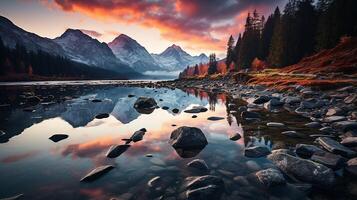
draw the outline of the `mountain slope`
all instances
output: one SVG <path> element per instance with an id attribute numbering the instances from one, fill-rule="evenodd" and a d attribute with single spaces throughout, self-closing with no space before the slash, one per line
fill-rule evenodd
<path id="1" fill-rule="evenodd" d="M 180 47 L 174 44 L 173 44 L 160 54 L 152 54 L 152 55 L 155 60 L 161 67 L 162 68 L 169 71 L 180 71 L 185 68 L 189 65 L 193 65 L 201 63 L 205 63 L 208 62 L 208 57 L 204 54 L 202 54 L 198 56 L 192 56 L 186 52 Z"/>
<path id="2" fill-rule="evenodd" d="M 148 51 L 135 40 L 124 34 L 120 34 L 119 36 L 115 38 L 112 42 L 108 43 L 108 45 L 111 49 L 116 57 L 126 63 L 130 66 L 135 70 L 140 72 L 141 71 L 157 71 L 162 70 L 149 53 Z"/>
<path id="3" fill-rule="evenodd" d="M 68 56 L 73 60 L 84 63 L 89 65 L 124 73 L 134 73 L 134 71 L 128 66 L 116 58 L 111 50 L 106 43 L 102 43 L 97 40 L 90 37 L 79 30 L 71 29 L 67 29 L 61 36 L 54 39 L 54 41 L 62 47 Z"/>

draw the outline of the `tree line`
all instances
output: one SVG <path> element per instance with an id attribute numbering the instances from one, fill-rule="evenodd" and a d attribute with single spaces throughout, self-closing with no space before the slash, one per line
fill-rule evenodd
<path id="1" fill-rule="evenodd" d="M 15 44 L 15 48 L 10 48 L 5 46 L 0 36 L 0 76 L 4 76 L 12 74 L 26 74 L 30 76 L 35 75 L 49 77 L 73 77 L 88 78 L 95 77 L 108 78 L 116 76 L 112 71 L 101 69 L 96 68 L 85 64 L 72 61 L 65 57 L 61 56 L 52 55 L 47 53 L 40 50 L 36 51 L 29 51 L 23 46 L 19 44 Z"/>

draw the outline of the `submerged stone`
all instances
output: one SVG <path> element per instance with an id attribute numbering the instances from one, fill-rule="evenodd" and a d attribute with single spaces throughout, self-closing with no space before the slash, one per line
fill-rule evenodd
<path id="1" fill-rule="evenodd" d="M 115 158 L 119 156 L 127 150 L 127 149 L 131 146 L 126 144 L 124 145 L 113 145 L 111 146 L 106 154 L 106 157 L 111 158 Z"/>
<path id="2" fill-rule="evenodd" d="M 275 169 L 269 168 L 270 169 L 261 170 L 255 173 L 256 176 L 261 183 L 267 187 L 286 184 L 286 181 L 283 175 L 280 171 Z"/>
<path id="3" fill-rule="evenodd" d="M 64 134 L 54 134 L 56 135 L 52 135 L 49 139 L 56 143 L 69 137 L 68 135 Z"/>
<path id="4" fill-rule="evenodd" d="M 267 155 L 270 154 L 270 149 L 264 146 L 253 146 L 255 147 L 251 147 L 245 148 L 245 152 L 244 152 L 246 157 L 256 158 L 258 157 L 262 157 Z"/>
<path id="5" fill-rule="evenodd" d="M 90 182 L 95 180 L 99 178 L 105 174 L 107 173 L 115 167 L 112 165 L 103 165 L 105 166 L 101 166 L 94 169 L 86 175 L 79 181 L 82 182 Z"/>

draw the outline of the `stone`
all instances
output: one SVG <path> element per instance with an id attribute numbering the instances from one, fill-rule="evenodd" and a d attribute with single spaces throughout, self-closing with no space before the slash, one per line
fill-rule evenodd
<path id="1" fill-rule="evenodd" d="M 188 167 L 196 169 L 203 171 L 208 171 L 209 169 L 205 161 L 201 159 L 195 159 L 193 160 L 187 164 L 187 168 Z"/>
<path id="2" fill-rule="evenodd" d="M 180 148 L 188 148 L 203 147 L 207 145 L 208 143 L 206 138 L 204 134 L 199 128 L 193 127 L 182 126 L 174 130 L 171 134 L 169 142 L 173 147 Z"/>
<path id="3" fill-rule="evenodd" d="M 326 114 L 326 116 L 328 116 L 341 115 L 345 113 L 341 108 L 336 107 L 334 108 L 329 108 Z"/>
<path id="4" fill-rule="evenodd" d="M 107 113 L 103 113 L 96 115 L 95 118 L 98 119 L 108 118 L 109 116 L 109 114 Z"/>
<path id="5" fill-rule="evenodd" d="M 95 180 L 99 178 L 105 174 L 107 173 L 115 167 L 112 165 L 103 165 L 105 166 L 101 166 L 94 169 L 86 175 L 79 181 L 84 182 L 90 182 Z"/>
<path id="6" fill-rule="evenodd" d="M 157 176 L 155 177 L 150 180 L 149 180 L 147 184 L 149 188 L 156 188 L 160 186 L 161 182 L 161 177 L 159 176 Z"/>
<path id="7" fill-rule="evenodd" d="M 344 138 L 341 142 L 341 144 L 347 147 L 357 147 L 357 137 L 348 137 Z"/>
<path id="8" fill-rule="evenodd" d="M 295 131 L 285 131 L 281 133 L 283 135 L 294 138 L 305 138 L 305 135 L 301 133 L 299 133 Z"/>
<path id="9" fill-rule="evenodd" d="M 357 177 L 357 157 L 355 158 L 351 158 L 353 159 L 348 160 L 347 165 L 345 168 L 345 169 L 348 173 L 353 175 L 353 176 Z"/>
<path id="10" fill-rule="evenodd" d="M 157 105 L 156 101 L 152 98 L 146 97 L 139 97 L 134 104 L 134 108 L 140 113 L 144 114 L 148 114 L 152 113 L 154 109 L 155 109 Z"/>
<path id="11" fill-rule="evenodd" d="M 325 133 L 331 133 L 335 132 L 334 129 L 328 126 L 327 127 L 323 127 L 318 130 Z"/>
<path id="12" fill-rule="evenodd" d="M 293 156 L 297 156 L 296 155 L 293 151 L 289 149 L 285 149 L 281 148 L 282 149 L 276 149 L 271 152 L 272 154 L 277 153 L 283 153 L 288 154 Z"/>
<path id="13" fill-rule="evenodd" d="M 98 103 L 103 101 L 99 99 L 98 99 L 93 99 L 92 102 L 94 103 Z"/>
<path id="14" fill-rule="evenodd" d="M 197 115 L 192 115 L 192 118 L 197 118 Z"/>
<path id="15" fill-rule="evenodd" d="M 243 119 L 250 118 L 260 118 L 260 114 L 255 112 L 246 111 L 242 111 L 244 112 L 241 112 L 241 116 Z"/>
<path id="16" fill-rule="evenodd" d="M 127 150 L 127 149 L 131 146 L 126 144 L 124 145 L 112 145 L 109 149 L 106 154 L 106 157 L 111 158 L 115 158 L 119 156 Z"/>
<path id="17" fill-rule="evenodd" d="M 205 107 L 201 106 L 194 106 L 194 107 L 188 110 L 183 111 L 186 113 L 199 113 L 208 111 L 209 110 Z"/>
<path id="18" fill-rule="evenodd" d="M 350 149 L 342 145 L 336 141 L 330 138 L 326 137 L 320 137 L 316 139 L 316 140 L 319 144 L 327 150 L 332 153 L 338 154 L 343 156 L 351 158 L 352 157 L 357 155 L 357 152 L 353 151 Z"/>
<path id="19" fill-rule="evenodd" d="M 175 108 L 171 110 L 173 111 L 172 112 L 176 114 L 177 113 L 179 112 L 179 109 Z"/>
<path id="20" fill-rule="evenodd" d="M 272 98 L 271 100 L 266 103 L 264 103 L 264 108 L 268 110 L 269 110 L 273 108 L 279 107 L 284 105 L 284 102 L 283 102 L 276 98 Z"/>
<path id="21" fill-rule="evenodd" d="M 289 96 L 285 98 L 285 103 L 290 104 L 296 104 L 301 102 L 301 98 L 299 97 L 293 97 Z"/>
<path id="22" fill-rule="evenodd" d="M 162 109 L 164 110 L 168 110 L 170 108 L 166 106 L 163 106 Z"/>
<path id="23" fill-rule="evenodd" d="M 268 147 L 262 146 L 253 146 L 255 147 L 251 147 L 245 148 L 245 152 L 244 152 L 246 157 L 254 158 L 266 156 L 266 155 L 270 154 L 270 149 L 266 148 Z"/>
<path id="24" fill-rule="evenodd" d="M 332 123 L 340 121 L 342 121 L 346 120 L 346 117 L 344 116 L 329 116 L 331 117 L 327 117 L 323 119 L 323 122 L 328 123 Z"/>
<path id="25" fill-rule="evenodd" d="M 30 97 L 26 97 L 26 103 L 30 105 L 34 106 L 40 103 L 41 101 L 41 99 L 37 96 L 28 96 Z"/>
<path id="26" fill-rule="evenodd" d="M 304 182 L 310 183 L 319 187 L 328 187 L 334 185 L 336 181 L 334 171 L 327 167 L 321 164 L 308 160 L 281 153 L 277 153 L 275 154 L 271 154 L 267 157 L 282 171 L 288 175 L 297 179 Z"/>
<path id="27" fill-rule="evenodd" d="M 282 185 L 286 184 L 286 181 L 283 174 L 278 170 L 270 168 L 268 169 L 261 170 L 255 173 L 255 175 L 261 183 L 267 187 L 275 186 L 278 185 Z"/>
<path id="28" fill-rule="evenodd" d="M 128 97 L 131 98 L 136 96 L 132 94 L 129 94 Z"/>
<path id="29" fill-rule="evenodd" d="M 56 143 L 69 137 L 68 135 L 64 134 L 54 134 L 56 135 L 52 135 L 49 139 Z"/>
<path id="30" fill-rule="evenodd" d="M 222 179 L 220 177 L 211 175 L 203 175 L 205 176 L 193 177 L 188 177 L 189 180 L 193 180 L 187 184 L 186 188 L 190 190 L 199 188 L 204 187 L 210 185 L 214 185 L 218 187 L 220 189 L 224 189 L 224 183 Z"/>
<path id="31" fill-rule="evenodd" d="M 214 121 L 222 120 L 226 118 L 222 117 L 210 116 L 212 117 L 208 117 L 207 120 Z"/>
<path id="32" fill-rule="evenodd" d="M 304 125 L 310 128 L 320 128 L 321 126 L 322 125 L 318 122 L 309 122 L 311 123 L 307 123 Z"/>
<path id="33" fill-rule="evenodd" d="M 285 125 L 286 124 L 275 122 L 268 122 L 266 125 L 269 127 L 284 127 Z"/>
<path id="34" fill-rule="evenodd" d="M 235 133 L 231 135 L 230 135 L 229 139 L 233 141 L 237 141 L 237 140 L 241 139 L 241 135 L 240 134 L 236 132 L 237 133 Z"/>
<path id="35" fill-rule="evenodd" d="M 323 151 L 319 151 L 319 152 L 314 153 L 310 159 L 313 161 L 324 165 L 335 170 L 341 168 L 345 162 L 345 159 L 339 155 L 338 155 Z"/>
<path id="36" fill-rule="evenodd" d="M 186 193 L 187 200 L 213 200 L 220 199 L 222 192 L 219 191 L 221 190 L 218 186 L 214 185 L 209 185 L 195 189 L 189 190 Z"/>
<path id="37" fill-rule="evenodd" d="M 134 132 L 134 134 L 132 135 L 130 139 L 132 140 L 130 141 L 137 142 L 142 140 L 144 135 L 145 135 L 145 131 L 137 130 L 139 131 Z"/>
<path id="38" fill-rule="evenodd" d="M 340 122 L 336 122 L 332 124 L 332 127 L 335 128 L 340 129 L 345 132 L 352 130 L 356 130 L 357 128 L 357 122 L 355 121 L 338 121 Z"/>
<path id="39" fill-rule="evenodd" d="M 271 99 L 269 96 L 260 96 L 256 98 L 255 98 L 253 102 L 255 104 L 263 104 L 267 102 Z"/>
<path id="40" fill-rule="evenodd" d="M 24 194 L 19 194 L 14 196 L 3 198 L 0 199 L 1 200 L 17 200 L 24 199 L 25 198 Z"/>
<path id="41" fill-rule="evenodd" d="M 322 152 L 323 150 L 318 147 L 314 145 L 304 144 L 297 144 L 295 148 L 295 151 L 297 155 L 303 158 L 310 158 L 314 153 L 318 152 Z"/>
<path id="42" fill-rule="evenodd" d="M 356 102 L 357 100 L 357 94 L 352 94 L 348 96 L 344 99 L 345 104 L 346 103 L 347 104 L 351 104 Z"/>

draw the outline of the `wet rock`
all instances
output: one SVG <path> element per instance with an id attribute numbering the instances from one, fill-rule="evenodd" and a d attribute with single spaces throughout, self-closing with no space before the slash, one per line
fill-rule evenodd
<path id="1" fill-rule="evenodd" d="M 187 164 L 187 167 L 193 168 L 204 171 L 208 171 L 209 169 L 205 161 L 201 159 L 197 159 L 193 160 Z"/>
<path id="2" fill-rule="evenodd" d="M 127 150 L 127 149 L 131 146 L 126 144 L 124 145 L 112 145 L 109 149 L 106 154 L 106 157 L 111 158 L 115 158 L 119 156 Z"/>
<path id="3" fill-rule="evenodd" d="M 307 123 L 304 125 L 310 128 L 320 128 L 321 126 L 322 125 L 318 122 L 309 122 L 311 123 Z"/>
<path id="4" fill-rule="evenodd" d="M 207 120 L 214 121 L 222 120 L 226 118 L 222 117 L 219 117 L 213 116 L 212 117 L 208 117 Z"/>
<path id="5" fill-rule="evenodd" d="M 327 116 L 342 115 L 346 113 L 341 109 L 337 107 L 333 108 L 328 109 L 328 110 L 326 114 L 326 116 Z"/>
<path id="6" fill-rule="evenodd" d="M 149 180 L 147 184 L 149 188 L 154 189 L 158 187 L 160 187 L 162 181 L 160 176 L 157 176 L 155 177 L 150 180 Z"/>
<path id="7" fill-rule="evenodd" d="M 3 131 L 1 130 L 0 130 L 0 138 L 5 135 L 7 134 Z"/>
<path id="8" fill-rule="evenodd" d="M 293 184 L 292 184 L 295 188 L 307 195 L 312 191 L 312 184 L 304 183 L 295 183 Z"/>
<path id="9" fill-rule="evenodd" d="M 201 176 L 196 178 L 192 177 L 188 177 L 188 179 L 193 179 L 187 185 L 186 189 L 187 189 L 186 195 L 188 200 L 215 200 L 220 199 L 221 196 L 224 191 L 224 183 L 222 179 L 216 176 L 210 175 L 204 175 L 206 176 Z"/>
<path id="10" fill-rule="evenodd" d="M 327 150 L 332 153 L 338 154 L 343 156 L 351 158 L 352 157 L 357 155 L 357 153 L 346 147 L 342 145 L 336 141 L 330 138 L 324 137 L 320 137 L 316 139 L 316 140 L 319 144 Z"/>
<path id="11" fill-rule="evenodd" d="M 347 104 L 351 104 L 357 102 L 357 94 L 352 94 L 348 96 L 344 99 L 344 102 Z"/>
<path id="12" fill-rule="evenodd" d="M 96 168 L 83 177 L 80 181 L 83 182 L 90 182 L 95 180 L 99 178 L 105 174 L 107 173 L 115 167 L 112 165 L 103 165 L 105 166 L 101 166 Z"/>
<path id="13" fill-rule="evenodd" d="M 236 141 L 240 139 L 241 137 L 242 136 L 238 133 L 235 133 L 231 135 L 229 139 L 233 141 Z"/>
<path id="14" fill-rule="evenodd" d="M 252 118 L 260 118 L 260 114 L 255 112 L 245 111 L 244 110 L 241 114 L 241 116 L 243 119 Z"/>
<path id="15" fill-rule="evenodd" d="M 192 118 L 197 118 L 197 115 L 192 115 Z"/>
<path id="16" fill-rule="evenodd" d="M 348 137 L 344 138 L 341 142 L 341 144 L 347 147 L 357 147 L 357 137 Z"/>
<path id="17" fill-rule="evenodd" d="M 285 103 L 290 104 L 296 104 L 301 102 L 301 98 L 299 97 L 294 97 L 288 96 L 290 97 L 287 97 L 284 99 Z"/>
<path id="18" fill-rule="evenodd" d="M 69 137 L 68 135 L 64 134 L 54 134 L 56 135 L 52 135 L 49 139 L 56 143 Z"/>
<path id="19" fill-rule="evenodd" d="M 142 140 L 144 135 L 145 135 L 145 131 L 140 130 L 133 133 L 135 134 L 132 135 L 130 139 L 132 140 L 130 141 L 137 142 Z"/>
<path id="20" fill-rule="evenodd" d="M 335 128 L 340 129 L 345 132 L 352 130 L 356 130 L 357 128 L 357 122 L 353 121 L 338 121 L 340 122 L 336 122 L 332 124 L 332 127 Z"/>
<path id="21" fill-rule="evenodd" d="M 98 99 L 93 99 L 92 102 L 94 103 L 98 103 L 103 101 L 99 99 Z"/>
<path id="22" fill-rule="evenodd" d="M 312 161 L 296 157 L 287 154 L 278 153 L 274 154 L 271 154 L 267 157 L 282 171 L 288 175 L 293 177 L 301 181 L 313 184 L 317 186 L 327 187 L 334 185 L 336 180 L 335 178 L 334 171 L 323 165 Z"/>
<path id="23" fill-rule="evenodd" d="M 174 130 L 171 134 L 169 142 L 180 156 L 185 158 L 190 157 L 192 157 L 198 154 L 208 143 L 206 138 L 203 132 L 199 129 L 194 127 L 189 127 L 183 126 Z"/>
<path id="24" fill-rule="evenodd" d="M 286 181 L 283 175 L 280 171 L 275 169 L 269 168 L 270 169 L 261 170 L 255 173 L 255 175 L 261 183 L 267 187 L 275 186 L 278 185 L 282 185 L 286 184 Z"/>
<path id="25" fill-rule="evenodd" d="M 183 111 L 186 113 L 199 113 L 208 111 L 209 110 L 205 107 L 201 106 L 194 106 L 194 107 L 188 110 Z"/>
<path id="26" fill-rule="evenodd" d="M 279 107 L 284 105 L 284 102 L 283 102 L 276 98 L 272 98 L 271 100 L 264 104 L 264 108 L 268 110 L 272 109 L 273 108 Z"/>
<path id="27" fill-rule="evenodd" d="M 301 133 L 299 133 L 295 131 L 285 131 L 281 133 L 283 135 L 294 138 L 305 138 L 305 135 Z"/>
<path id="28" fill-rule="evenodd" d="M 28 96 L 30 97 L 26 97 L 26 103 L 29 105 L 34 106 L 40 103 L 41 101 L 42 100 L 38 97 L 36 96 Z"/>
<path id="29" fill-rule="evenodd" d="M 319 152 L 323 152 L 323 150 L 318 147 L 314 145 L 304 144 L 297 144 L 295 148 L 295 151 L 297 155 L 303 158 L 310 158 L 314 153 Z"/>
<path id="30" fill-rule="evenodd" d="M 17 200 L 24 199 L 25 198 L 24 194 L 19 194 L 14 196 L 3 198 L 0 199 L 1 200 Z"/>
<path id="31" fill-rule="evenodd" d="M 136 96 L 132 94 L 129 94 L 128 97 L 131 98 Z"/>
<path id="32" fill-rule="evenodd" d="M 337 121 L 342 121 L 346 120 L 346 117 L 342 116 L 329 116 L 331 117 L 327 117 L 323 119 L 323 122 L 330 123 L 339 122 Z"/>
<path id="33" fill-rule="evenodd" d="M 267 102 L 271 99 L 269 96 L 261 96 L 257 97 L 256 99 L 254 99 L 253 103 L 256 104 L 263 104 Z"/>
<path id="34" fill-rule="evenodd" d="M 323 127 L 318 130 L 325 133 L 332 133 L 336 131 L 330 127 Z"/>
<path id="35" fill-rule="evenodd" d="M 107 113 L 101 113 L 103 114 L 99 114 L 94 117 L 97 119 L 102 119 L 110 117 L 109 116 L 109 114 Z"/>
<path id="36" fill-rule="evenodd" d="M 338 92 L 349 92 L 353 91 L 354 87 L 352 86 L 345 86 L 347 87 L 343 87 L 336 90 Z"/>
<path id="37" fill-rule="evenodd" d="M 347 165 L 345 168 L 345 169 L 348 173 L 353 175 L 357 177 L 357 157 L 355 158 L 351 158 L 353 159 L 348 160 Z"/>
<path id="38" fill-rule="evenodd" d="M 179 109 L 175 108 L 171 110 L 173 111 L 172 112 L 176 114 L 177 113 L 179 112 Z"/>
<path id="39" fill-rule="evenodd" d="M 134 104 L 134 108 L 140 113 L 145 114 L 149 114 L 153 112 L 157 105 L 156 101 L 152 98 L 144 97 L 139 97 Z"/>
<path id="40" fill-rule="evenodd" d="M 164 110 L 168 110 L 170 108 L 166 106 L 163 106 L 162 109 Z"/>
<path id="41" fill-rule="evenodd" d="M 311 160 L 324 165 L 335 170 L 341 168 L 345 162 L 345 159 L 339 155 L 338 155 L 323 151 L 318 151 L 312 155 Z"/>
<path id="42" fill-rule="evenodd" d="M 283 123 L 273 122 L 268 122 L 266 125 L 269 127 L 284 127 L 285 125 Z"/>
<path id="43" fill-rule="evenodd" d="M 245 156 L 248 157 L 253 158 L 262 157 L 267 155 L 270 154 L 270 149 L 266 148 L 268 147 L 262 146 L 253 146 L 255 147 L 251 147 L 245 148 Z"/>
<path id="44" fill-rule="evenodd" d="M 277 153 L 283 153 L 288 154 L 293 156 L 297 156 L 296 155 L 292 150 L 288 149 L 276 149 L 271 152 L 272 154 Z"/>

